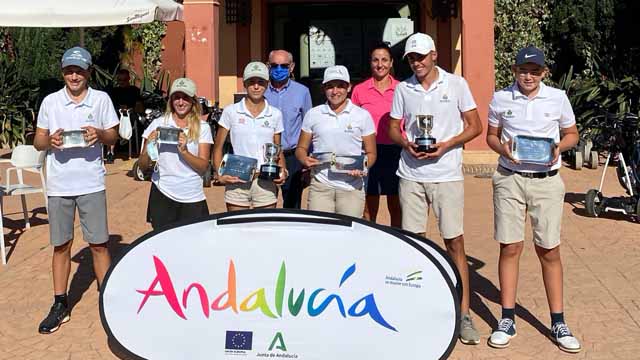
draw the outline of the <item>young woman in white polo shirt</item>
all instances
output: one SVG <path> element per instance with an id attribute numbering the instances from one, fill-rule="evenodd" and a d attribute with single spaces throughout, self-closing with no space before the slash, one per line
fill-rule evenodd
<path id="1" fill-rule="evenodd" d="M 545 85 L 542 81 L 547 73 L 543 51 L 531 46 L 519 51 L 512 69 L 516 81 L 512 85 L 495 93 L 489 108 L 487 144 L 500 155 L 498 168 L 493 177 L 494 220 L 495 238 L 500 244 L 499 275 L 502 317 L 487 343 L 494 348 L 507 348 L 516 331 L 514 315 L 519 268 L 519 262 L 524 246 L 526 216 L 530 216 L 536 253 L 541 264 L 543 278 L 551 319 L 551 338 L 563 351 L 574 353 L 581 351 L 579 340 L 573 335 L 564 321 L 563 298 L 563 269 L 560 254 L 560 237 L 565 188 L 558 171 L 561 166 L 560 153 L 574 147 L 579 137 L 572 108 L 565 92 Z M 510 149 L 513 140 L 516 135 L 524 135 L 551 138 L 557 143 L 553 155 L 554 159 L 549 164 L 536 164 L 522 163 L 514 159 Z"/>
<path id="2" fill-rule="evenodd" d="M 139 165 L 143 169 L 154 168 L 147 212 L 147 221 L 151 223 L 154 230 L 161 228 L 169 224 L 208 215 L 209 214 L 201 176 L 207 170 L 211 144 L 213 143 L 211 131 L 207 123 L 200 120 L 201 108 L 195 98 L 196 90 L 195 82 L 187 78 L 179 78 L 174 81 L 171 88 L 169 101 L 164 115 L 154 120 L 147 128 L 143 134 L 145 141 L 139 161 Z M 158 134 L 157 127 L 168 127 L 179 128 L 183 130 L 179 136 L 179 145 L 161 144 L 157 145 L 158 159 L 154 164 L 147 151 L 147 143 L 156 142 Z"/>
<path id="3" fill-rule="evenodd" d="M 265 64 L 260 62 L 251 62 L 245 67 L 243 77 L 247 95 L 242 101 L 225 108 L 220 120 L 214 147 L 214 166 L 217 173 L 223 159 L 223 145 L 228 133 L 231 137 L 231 143 L 235 154 L 256 159 L 258 163 L 258 170 L 265 161 L 263 153 L 264 144 L 268 143 L 281 144 L 281 134 L 283 130 L 282 114 L 277 108 L 270 106 L 264 97 L 269 81 L 269 72 Z M 225 201 L 228 211 L 232 211 L 253 208 L 272 208 L 276 206 L 278 190 L 277 186 L 285 182 L 288 175 L 283 155 L 277 159 L 282 170 L 279 178 L 272 181 L 255 178 L 249 182 L 245 182 L 236 177 L 228 175 L 218 176 L 218 181 L 225 185 Z"/>
<path id="4" fill-rule="evenodd" d="M 375 125 L 369 112 L 353 104 L 347 97 L 350 87 L 349 71 L 342 65 L 327 67 L 324 74 L 323 87 L 327 100 L 325 104 L 312 108 L 305 116 L 296 153 L 297 159 L 307 168 L 314 168 L 308 196 L 308 209 L 313 210 L 338 213 L 355 217 L 362 217 L 365 201 L 363 177 L 366 172 L 355 170 L 347 174 L 331 172 L 327 165 L 318 166 L 320 162 L 309 154 L 310 145 L 313 144 L 313 152 L 330 152 L 340 155 L 360 155 L 364 153 L 368 159 L 368 167 L 372 167 L 376 160 Z"/>

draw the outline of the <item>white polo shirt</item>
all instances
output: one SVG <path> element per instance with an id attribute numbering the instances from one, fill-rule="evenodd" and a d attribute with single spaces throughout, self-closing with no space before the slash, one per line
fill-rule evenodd
<path id="1" fill-rule="evenodd" d="M 553 138 L 557 144 L 560 140 L 560 128 L 569 128 L 575 124 L 575 116 L 568 98 L 564 91 L 548 86 L 541 82 L 538 94 L 531 99 L 521 93 L 516 83 L 495 93 L 489 108 L 488 124 L 493 127 L 502 127 L 501 142 L 506 143 L 517 135 L 523 135 Z M 501 156 L 498 161 L 502 166 L 515 171 L 532 172 L 544 172 L 560 168 L 561 164 L 561 159 L 551 166 L 532 164 L 515 164 Z"/>
<path id="2" fill-rule="evenodd" d="M 104 176 L 106 172 L 102 159 L 102 144 L 97 141 L 94 145 L 84 148 L 72 148 L 60 150 L 52 148 L 48 151 L 46 159 L 47 196 L 74 196 L 92 193 L 105 190 Z M 109 96 L 104 92 L 89 88 L 86 97 L 78 104 L 73 102 L 65 88 L 49 95 L 43 100 L 38 114 L 37 127 L 43 129 L 49 130 L 50 135 L 59 129 L 68 130 L 79 130 L 83 126 L 92 126 L 98 129 L 108 129 L 119 125 L 119 120 Z"/>
<path id="3" fill-rule="evenodd" d="M 476 109 L 476 105 L 466 80 L 461 77 L 447 72 L 437 66 L 439 75 L 437 80 L 432 83 L 429 89 L 424 89 L 417 79 L 415 75 L 399 84 L 396 88 L 390 116 L 395 119 L 404 119 L 405 128 L 408 140 L 412 141 L 421 134 L 416 122 L 416 115 L 433 115 L 434 122 L 431 134 L 439 143 L 448 140 L 460 134 L 464 128 L 462 113 Z M 443 182 L 463 180 L 462 165 L 462 145 L 450 149 L 438 158 L 418 160 L 403 149 L 397 173 L 400 178 L 418 182 Z"/>
<path id="4" fill-rule="evenodd" d="M 274 135 L 283 132 L 283 121 L 281 111 L 271 105 L 265 100 L 266 105 L 262 112 L 255 118 L 245 106 L 246 99 L 243 100 L 230 106 L 225 107 L 219 123 L 223 127 L 229 131 L 233 148 L 234 154 L 257 159 L 258 163 L 258 167 L 265 163 L 263 146 L 267 143 L 273 143 Z"/>
<path id="5" fill-rule="evenodd" d="M 182 203 L 193 203 L 202 201 L 206 199 L 203 189 L 203 184 L 201 176 L 182 158 L 175 144 L 160 144 L 156 171 L 152 175 L 152 181 L 161 193 L 174 201 Z M 187 141 L 187 151 L 195 156 L 198 156 L 199 144 L 213 144 L 211 129 L 208 123 L 201 120 L 199 141 Z M 145 130 L 142 137 L 147 139 L 150 133 L 160 126 L 177 128 L 179 127 L 173 118 L 171 114 L 166 114 L 153 121 Z"/>
<path id="6" fill-rule="evenodd" d="M 361 155 L 363 152 L 362 137 L 375 134 L 375 125 L 369 112 L 355 105 L 347 98 L 347 104 L 343 111 L 337 114 L 326 104 L 320 105 L 313 108 L 305 115 L 302 125 L 302 131 L 312 134 L 312 145 L 315 152 L 332 152 L 338 155 Z M 327 166 L 314 170 L 315 179 L 336 189 L 349 190 L 358 190 L 363 188 L 363 179 L 359 177 L 354 177 L 347 174 L 330 172 Z"/>

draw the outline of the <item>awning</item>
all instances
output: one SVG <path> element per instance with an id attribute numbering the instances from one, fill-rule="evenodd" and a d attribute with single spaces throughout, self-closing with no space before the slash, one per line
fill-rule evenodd
<path id="1" fill-rule="evenodd" d="M 0 26 L 7 27 L 90 27 L 120 25 L 148 23 L 156 20 L 163 21 L 182 20 L 183 6 L 172 0 L 0 0 Z"/>

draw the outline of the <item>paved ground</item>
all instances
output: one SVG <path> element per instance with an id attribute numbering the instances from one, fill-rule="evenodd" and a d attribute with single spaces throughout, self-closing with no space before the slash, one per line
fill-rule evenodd
<path id="1" fill-rule="evenodd" d="M 473 291 L 472 308 L 476 324 L 482 336 L 482 343 L 477 346 L 457 345 L 451 359 L 640 359 L 640 251 L 640 225 L 623 216 L 614 214 L 595 219 L 587 217 L 582 203 L 586 190 L 597 185 L 599 172 L 591 170 L 575 171 L 563 168 L 562 173 L 567 189 L 563 228 L 563 258 L 565 269 L 565 310 L 567 321 L 576 335 L 581 339 L 584 349 L 582 353 L 575 355 L 564 354 L 547 339 L 549 317 L 539 265 L 532 246 L 528 241 L 521 264 L 517 319 L 519 334 L 509 349 L 497 350 L 487 347 L 486 340 L 499 314 L 497 272 L 498 247 L 492 239 L 492 211 L 490 179 L 467 176 L 465 225 Z M 33 195 L 28 199 L 30 209 L 34 209 L 31 230 L 23 231 L 19 201 L 5 199 L 5 237 L 10 255 L 9 265 L 0 270 L 0 359 L 91 359 L 114 358 L 99 320 L 96 286 L 92 276 L 90 253 L 81 240 L 74 243 L 70 298 L 73 305 L 73 319 L 54 334 L 46 336 L 37 334 L 37 326 L 51 304 L 50 247 L 48 243 L 48 229 L 41 196 Z M 114 165 L 108 165 L 107 187 L 109 208 L 109 222 L 114 254 L 118 254 L 133 240 L 151 229 L 144 222 L 149 183 L 133 181 L 126 173 L 131 165 L 118 159 Z M 224 211 L 221 187 L 206 188 L 210 211 L 215 212 Z M 620 193 L 620 188 L 610 171 L 605 190 L 611 193 Z M 383 210 L 379 222 L 388 224 L 388 214 Z M 428 236 L 441 242 L 433 227 Z M 76 238 L 81 239 L 81 231 L 76 225 Z"/>

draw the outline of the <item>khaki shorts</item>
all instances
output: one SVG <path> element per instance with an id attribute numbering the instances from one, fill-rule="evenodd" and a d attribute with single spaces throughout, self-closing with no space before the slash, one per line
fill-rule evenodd
<path id="1" fill-rule="evenodd" d="M 308 196 L 308 209 L 311 210 L 328 212 L 346 215 L 359 218 L 363 216 L 365 200 L 365 194 L 364 189 L 356 190 L 347 190 L 337 189 L 320 182 L 313 178 L 310 184 Z"/>
<path id="2" fill-rule="evenodd" d="M 399 185 L 399 195 L 402 213 L 402 228 L 415 233 L 425 233 L 427 228 L 429 205 L 433 210 L 438 223 L 440 233 L 443 239 L 453 239 L 463 234 L 464 192 L 464 181 L 456 181 L 436 183 L 424 183 L 403 179 L 401 177 Z"/>
<path id="3" fill-rule="evenodd" d="M 276 184 L 269 180 L 264 180 L 256 178 L 251 182 L 225 185 L 225 202 L 232 205 L 244 207 L 252 207 L 256 208 L 269 206 L 277 203 L 278 188 Z"/>
<path id="4" fill-rule="evenodd" d="M 501 243 L 506 244 L 519 242 L 524 240 L 526 215 L 530 216 L 533 233 L 533 240 L 536 245 L 546 249 L 552 249 L 560 244 L 560 236 L 565 189 L 562 179 L 559 175 L 543 178 L 529 178 L 514 174 L 498 168 L 492 178 L 493 187 L 495 239 Z"/>

